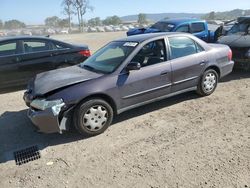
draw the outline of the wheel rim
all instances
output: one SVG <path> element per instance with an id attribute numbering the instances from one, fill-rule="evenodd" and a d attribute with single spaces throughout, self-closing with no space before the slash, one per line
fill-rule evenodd
<path id="1" fill-rule="evenodd" d="M 97 105 L 92 107 L 87 110 L 83 117 L 83 126 L 88 130 L 93 132 L 98 131 L 103 128 L 103 127 L 106 123 L 108 119 L 108 112 L 106 108 L 104 106 L 100 105 Z"/>
<path id="2" fill-rule="evenodd" d="M 204 88 L 206 92 L 210 92 L 215 88 L 217 80 L 216 75 L 213 73 L 208 73 L 205 77 L 203 83 Z"/>

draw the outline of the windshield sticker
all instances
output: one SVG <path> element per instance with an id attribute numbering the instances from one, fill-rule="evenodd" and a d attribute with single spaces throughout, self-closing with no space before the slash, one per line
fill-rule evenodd
<path id="1" fill-rule="evenodd" d="M 139 43 L 133 42 L 127 42 L 122 46 L 127 47 L 136 47 L 138 44 Z"/>

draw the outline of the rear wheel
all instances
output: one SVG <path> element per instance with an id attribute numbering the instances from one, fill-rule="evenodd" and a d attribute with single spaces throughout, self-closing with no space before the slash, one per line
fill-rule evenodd
<path id="1" fill-rule="evenodd" d="M 79 105 L 77 107 L 74 114 L 74 124 L 79 133 L 83 135 L 88 137 L 97 135 L 103 133 L 108 127 L 111 123 L 113 119 L 113 110 L 111 106 L 105 101 L 101 99 L 91 99 L 87 101 L 86 101 Z"/>
<path id="2" fill-rule="evenodd" d="M 197 93 L 202 96 L 207 96 L 212 94 L 215 90 L 217 86 L 218 82 L 218 74 L 215 70 L 211 69 L 210 69 L 206 71 L 205 71 L 200 80 L 199 85 L 198 83 Z"/>

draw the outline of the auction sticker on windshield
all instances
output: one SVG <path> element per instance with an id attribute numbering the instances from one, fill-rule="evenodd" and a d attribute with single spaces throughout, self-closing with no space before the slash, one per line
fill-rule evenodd
<path id="1" fill-rule="evenodd" d="M 136 47 L 138 44 L 139 43 L 133 42 L 127 42 L 122 46 L 131 47 Z"/>

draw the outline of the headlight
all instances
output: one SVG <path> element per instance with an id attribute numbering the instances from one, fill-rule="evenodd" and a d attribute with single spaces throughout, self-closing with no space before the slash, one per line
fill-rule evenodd
<path id="1" fill-rule="evenodd" d="M 246 54 L 247 57 L 250 58 L 250 49 L 249 49 Z"/>
<path id="2" fill-rule="evenodd" d="M 59 114 L 61 109 L 65 104 L 62 99 L 55 100 L 51 101 L 47 101 L 44 99 L 36 99 L 32 101 L 30 105 L 32 107 L 40 110 L 44 110 L 50 108 L 51 108 L 54 115 L 58 115 Z"/>

